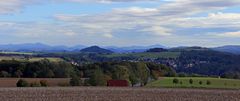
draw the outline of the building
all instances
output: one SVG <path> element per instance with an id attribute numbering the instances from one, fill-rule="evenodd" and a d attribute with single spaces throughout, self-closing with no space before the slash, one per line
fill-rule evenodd
<path id="1" fill-rule="evenodd" d="M 126 80 L 111 80 L 107 81 L 107 86 L 114 87 L 128 87 L 129 85 L 128 81 Z"/>

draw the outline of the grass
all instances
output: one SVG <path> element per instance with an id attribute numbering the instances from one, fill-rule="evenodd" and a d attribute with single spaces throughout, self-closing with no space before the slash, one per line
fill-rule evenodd
<path id="1" fill-rule="evenodd" d="M 151 52 L 153 53 L 147 52 L 143 53 L 131 53 L 117 54 L 113 54 L 107 55 L 105 56 L 110 58 L 119 57 L 130 57 L 145 58 L 175 58 L 179 57 L 180 53 L 181 52 L 163 52 L 157 53 Z"/>
<path id="2" fill-rule="evenodd" d="M 221 88 L 226 89 L 224 88 L 235 89 L 240 89 L 240 80 L 228 79 L 211 78 L 199 77 L 178 77 L 179 82 L 178 84 L 174 84 L 173 81 L 174 77 L 164 77 L 166 78 L 162 78 L 162 79 L 151 82 L 148 85 L 147 83 L 147 87 L 158 87 L 175 88 Z M 212 83 L 209 85 L 207 85 L 206 81 L 210 81 Z M 193 84 L 190 84 L 189 81 L 191 79 L 193 80 Z M 200 86 L 199 82 L 202 81 L 202 83 Z M 181 81 L 182 83 L 182 84 L 180 83 Z"/>
<path id="3" fill-rule="evenodd" d="M 35 53 L 25 52 L 0 52 L 0 54 L 11 54 L 24 55 L 33 55 Z"/>
<path id="4" fill-rule="evenodd" d="M 27 61 L 34 62 L 39 61 L 45 59 L 47 59 L 52 62 L 64 61 L 60 58 L 50 57 L 36 57 L 30 58 L 28 59 L 22 56 L 0 56 L 0 61 L 5 60 L 12 60 L 23 61 Z"/>
<path id="5" fill-rule="evenodd" d="M 47 59 L 52 62 L 64 61 L 60 58 L 49 57 L 45 58 L 39 57 L 33 57 L 35 58 L 30 58 L 29 61 L 31 62 L 40 61 L 44 59 Z"/>

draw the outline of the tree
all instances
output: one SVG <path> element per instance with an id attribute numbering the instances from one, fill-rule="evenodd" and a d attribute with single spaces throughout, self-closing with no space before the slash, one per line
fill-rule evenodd
<path id="1" fill-rule="evenodd" d="M 129 69 L 127 67 L 123 66 L 122 66 L 116 65 L 118 66 L 115 66 L 113 75 L 113 79 L 122 80 L 129 80 Z"/>
<path id="2" fill-rule="evenodd" d="M 174 84 L 178 84 L 179 82 L 180 81 L 176 78 L 174 78 L 173 81 Z"/>
<path id="3" fill-rule="evenodd" d="M 139 82 L 139 80 L 136 76 L 135 74 L 131 73 L 129 79 L 130 81 L 132 86 L 133 86 Z"/>
<path id="4" fill-rule="evenodd" d="M 150 72 L 146 64 L 142 62 L 138 62 L 140 63 L 137 63 L 137 72 L 139 76 L 140 80 L 141 86 L 146 85 L 148 82 L 148 80 L 150 76 Z"/>
<path id="5" fill-rule="evenodd" d="M 43 87 L 47 87 L 48 86 L 48 82 L 45 80 L 40 80 L 40 85 Z"/>
<path id="6" fill-rule="evenodd" d="M 202 85 L 202 81 L 199 81 L 199 84 Z"/>
<path id="7" fill-rule="evenodd" d="M 30 87 L 41 87 L 41 84 L 38 82 L 32 82 L 31 84 L 30 82 Z"/>
<path id="8" fill-rule="evenodd" d="M 17 70 L 15 73 L 15 75 L 19 78 L 24 74 L 20 71 L 22 70 Z"/>
<path id="9" fill-rule="evenodd" d="M 10 77 L 10 74 L 6 71 L 1 71 L 0 74 L 1 77 Z"/>
<path id="10" fill-rule="evenodd" d="M 191 79 L 189 79 L 189 84 L 193 84 L 193 80 Z"/>
<path id="11" fill-rule="evenodd" d="M 46 75 L 47 78 L 51 78 L 54 77 L 54 74 L 52 70 L 47 70 Z"/>
<path id="12" fill-rule="evenodd" d="M 104 77 L 104 75 L 102 71 L 98 66 L 96 70 L 94 70 L 94 72 L 90 78 L 89 80 L 89 84 L 91 84 L 93 86 L 105 86 L 106 85 L 106 81 Z"/>
<path id="13" fill-rule="evenodd" d="M 70 80 L 70 85 L 73 86 L 78 86 L 82 85 L 81 79 L 77 76 L 72 76 L 72 78 Z"/>
<path id="14" fill-rule="evenodd" d="M 209 85 L 211 85 L 211 81 L 207 80 L 206 84 Z"/>
<path id="15" fill-rule="evenodd" d="M 28 87 L 29 85 L 29 83 L 25 80 L 22 79 L 18 80 L 18 81 L 16 85 L 18 86 L 16 87 Z"/>

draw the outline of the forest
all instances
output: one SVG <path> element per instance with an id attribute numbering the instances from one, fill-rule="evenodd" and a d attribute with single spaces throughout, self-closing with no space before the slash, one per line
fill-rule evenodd
<path id="1" fill-rule="evenodd" d="M 174 70 L 167 66 L 158 64 L 141 62 L 108 62 L 88 64 L 81 65 L 77 66 L 73 65 L 70 63 L 62 61 L 56 62 L 52 62 L 46 59 L 43 60 L 34 62 L 22 62 L 14 60 L 10 60 L 6 61 L 6 60 L 0 62 L 0 76 L 2 77 L 19 78 L 70 78 L 75 79 L 78 83 L 80 85 L 105 86 L 108 80 L 113 80 L 111 79 L 120 80 L 127 80 L 130 84 L 134 85 L 138 84 L 142 86 L 147 84 L 149 81 L 153 80 L 158 79 L 158 77 L 168 76 L 169 77 L 176 76 L 176 72 Z M 86 81 L 81 81 L 80 78 L 86 78 Z"/>

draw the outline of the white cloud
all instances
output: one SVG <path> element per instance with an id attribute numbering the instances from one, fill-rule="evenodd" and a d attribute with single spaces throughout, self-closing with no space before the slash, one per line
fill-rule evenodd
<path id="1" fill-rule="evenodd" d="M 236 31 L 238 32 L 229 32 L 218 34 L 216 35 L 222 37 L 226 37 L 239 38 L 240 36 L 240 31 Z"/>
<path id="2" fill-rule="evenodd" d="M 145 8 L 135 7 L 132 7 L 128 8 L 124 8 L 126 9 L 122 8 L 114 9 L 114 12 L 123 13 L 127 13 L 132 14 L 130 13 L 137 14 L 144 14 L 145 15 L 147 13 L 157 13 L 158 11 L 158 9 L 156 8 Z"/>
<path id="3" fill-rule="evenodd" d="M 87 3 L 89 2 L 90 3 L 104 3 L 121 2 L 134 2 L 151 1 L 159 1 L 157 0 L 0 0 L 0 14 L 9 14 L 17 12 L 21 12 L 22 9 L 26 6 L 35 4 L 50 3 L 55 3 L 66 2 L 70 2 L 85 3 L 83 2 Z"/>
<path id="4" fill-rule="evenodd" d="M 0 14 L 7 14 L 16 12 L 20 12 L 22 8 L 26 6 L 27 5 L 40 3 L 40 0 L 0 0 Z"/>
<path id="5" fill-rule="evenodd" d="M 54 36 L 64 37 L 65 38 L 69 37 L 80 38 L 90 40 L 98 38 L 102 38 L 100 41 L 104 40 L 105 38 L 112 39 L 119 38 L 114 36 L 116 35 L 120 36 L 123 34 L 134 34 L 129 31 L 133 30 L 137 32 L 136 37 L 140 36 L 140 34 L 144 33 L 144 35 L 156 38 L 159 40 L 164 37 L 166 42 L 177 41 L 173 39 L 181 38 L 184 36 L 190 36 L 185 39 L 195 37 L 190 35 L 185 35 L 184 33 L 176 32 L 176 28 L 189 28 L 187 29 L 196 28 L 231 28 L 240 29 L 240 13 L 210 13 L 211 12 L 220 11 L 227 8 L 235 6 L 240 5 L 240 0 L 197 0 L 166 0 L 163 4 L 156 8 L 145 7 L 147 8 L 139 7 L 116 8 L 111 11 L 103 13 L 88 15 L 78 14 L 74 15 L 64 14 L 56 14 L 54 17 L 57 24 L 47 23 L 44 24 L 40 23 L 20 23 L 14 24 L 10 22 L 1 22 L 2 27 L 0 30 L 5 30 L 9 29 L 14 30 L 18 33 L 19 37 L 23 35 L 30 37 L 39 37 L 50 38 Z M 2 0 L 0 3 L 0 14 L 12 12 L 18 12 L 20 8 L 21 8 L 28 4 L 27 1 L 33 1 L 31 0 Z M 60 0 L 67 2 L 127 2 L 131 2 L 128 0 L 64 0 Z M 239 36 L 238 32 L 231 32 L 227 33 L 217 34 L 217 36 L 228 36 L 235 37 Z M 192 15 L 196 15 L 200 13 L 208 13 L 210 15 L 206 16 L 196 17 L 192 17 Z M 161 1 L 159 0 L 140 0 L 143 1 Z M 51 0 L 56 3 L 61 2 L 58 0 Z M 130 0 L 135 2 L 139 0 Z M 204 32 L 202 38 L 204 40 Z M 175 37 L 177 36 L 183 36 L 181 37 Z M 29 4 L 36 3 L 33 2 Z M 121 32 L 125 31 L 126 33 Z M 148 38 L 150 40 L 152 39 Z"/>
<path id="6" fill-rule="evenodd" d="M 168 36 L 172 35 L 171 32 L 171 30 L 169 29 L 157 26 L 153 26 L 151 27 L 142 29 L 141 31 L 145 32 L 146 33 L 151 33 L 152 35 L 161 36 Z"/>
<path id="7" fill-rule="evenodd" d="M 113 35 L 109 33 L 105 34 L 103 34 L 104 37 L 109 38 L 113 38 Z"/>
<path id="8" fill-rule="evenodd" d="M 226 27 L 233 28 L 240 28 L 240 14 L 238 13 L 225 13 L 220 12 L 216 13 L 209 13 L 209 15 L 205 17 L 194 17 L 184 18 L 180 18 L 172 20 L 173 24 L 175 22 L 177 26 L 179 26 L 187 28 L 195 27 L 198 28 L 228 28 Z"/>

